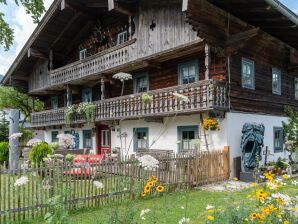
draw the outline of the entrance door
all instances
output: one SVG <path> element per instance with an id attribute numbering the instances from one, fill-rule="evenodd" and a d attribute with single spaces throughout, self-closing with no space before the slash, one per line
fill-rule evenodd
<path id="1" fill-rule="evenodd" d="M 109 126 L 105 125 L 101 125 L 99 126 L 98 127 L 98 153 L 100 154 L 104 154 L 104 152 L 109 153 L 110 153 L 110 130 Z"/>

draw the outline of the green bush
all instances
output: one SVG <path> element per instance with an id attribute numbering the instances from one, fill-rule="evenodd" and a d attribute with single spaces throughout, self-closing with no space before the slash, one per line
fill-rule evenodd
<path id="1" fill-rule="evenodd" d="M 0 163 L 3 164 L 4 162 L 8 162 L 9 158 L 9 143 L 5 141 L 1 142 L 0 143 Z"/>
<path id="2" fill-rule="evenodd" d="M 68 154 L 65 156 L 65 160 L 68 162 L 72 163 L 74 158 L 74 155 L 70 154 Z"/>
<path id="3" fill-rule="evenodd" d="M 53 150 L 52 149 L 49 145 L 49 144 L 45 142 L 40 142 L 42 143 L 37 144 L 34 146 L 32 148 L 29 155 L 29 159 L 32 165 L 33 164 L 38 165 L 42 163 L 43 165 L 43 158 L 47 157 L 47 155 L 51 155 L 53 154 Z"/>

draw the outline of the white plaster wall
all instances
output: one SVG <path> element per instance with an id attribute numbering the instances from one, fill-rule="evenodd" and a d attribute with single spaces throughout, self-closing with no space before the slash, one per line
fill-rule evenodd
<path id="1" fill-rule="evenodd" d="M 230 112 L 226 114 L 225 123 L 226 121 L 226 128 L 227 143 L 230 147 L 231 168 L 232 172 L 232 176 L 234 175 L 233 168 L 234 164 L 233 163 L 233 158 L 241 156 L 241 151 L 240 146 L 241 142 L 242 130 L 243 125 L 247 122 L 263 123 L 265 127 L 264 140 L 264 146 L 263 151 L 267 145 L 271 155 L 268 157 L 268 161 L 276 161 L 280 157 L 287 157 L 286 152 L 274 153 L 273 127 L 282 127 L 282 121 L 287 121 L 286 117 L 268 115 L 264 115 L 243 113 Z M 262 164 L 264 161 L 264 156 L 261 162 Z"/>
<path id="2" fill-rule="evenodd" d="M 164 123 L 151 122 L 147 122 L 143 120 L 139 120 L 121 121 L 119 125 L 115 127 L 115 131 L 111 131 L 111 139 L 112 147 L 121 147 L 121 142 L 117 131 L 120 127 L 122 133 L 127 133 L 126 144 L 126 148 L 124 141 L 126 140 L 122 139 L 123 148 L 125 148 L 125 154 L 133 154 L 133 128 L 149 128 L 149 145 L 152 150 L 156 149 L 171 150 L 177 153 L 178 147 L 177 143 L 178 135 L 177 126 L 188 126 L 199 125 L 199 132 L 201 132 L 200 127 L 200 117 L 197 113 L 196 115 L 181 116 L 164 118 Z M 219 131 L 207 132 L 208 143 L 210 149 L 222 149 L 226 145 L 227 141 L 226 142 L 225 120 L 222 121 L 223 128 Z M 204 147 L 204 141 L 202 141 L 202 147 Z M 199 134 L 203 139 L 203 136 Z"/>
<path id="3" fill-rule="evenodd" d="M 45 142 L 50 143 L 52 143 L 51 134 L 52 131 L 58 131 L 60 135 L 61 134 L 63 134 L 65 130 L 66 131 L 74 130 L 79 133 L 80 142 L 79 143 L 79 148 L 82 149 L 83 147 L 83 130 L 89 130 L 95 127 L 93 126 L 95 125 L 85 125 L 81 128 L 70 128 L 64 127 L 61 129 L 53 129 L 44 131 L 44 138 Z M 96 153 L 97 145 L 97 134 L 95 133 L 93 133 L 92 138 L 92 143 L 93 149 L 90 153 L 94 154 Z"/>

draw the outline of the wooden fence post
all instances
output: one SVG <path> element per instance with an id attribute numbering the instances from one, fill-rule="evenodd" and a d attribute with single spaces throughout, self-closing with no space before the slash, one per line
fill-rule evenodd
<path id="1" fill-rule="evenodd" d="M 224 165 L 225 167 L 224 172 L 226 176 L 226 178 L 230 178 L 230 148 L 229 146 L 225 146 L 223 151 L 224 153 Z"/>

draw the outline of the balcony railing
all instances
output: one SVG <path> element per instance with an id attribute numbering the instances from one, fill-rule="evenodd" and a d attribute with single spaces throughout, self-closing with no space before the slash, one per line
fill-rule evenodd
<path id="1" fill-rule="evenodd" d="M 71 81 L 80 79 L 80 78 L 99 73 L 126 63 L 129 61 L 129 48 L 131 44 L 135 43 L 136 39 L 133 39 L 122 44 L 111 48 L 82 60 L 72 63 L 60 68 L 50 71 L 50 85 L 57 85 L 70 82 Z"/>
<path id="2" fill-rule="evenodd" d="M 147 92 L 152 98 L 152 102 L 145 104 L 142 101 L 142 94 L 136 94 L 113 98 L 94 102 L 96 105 L 96 122 L 103 121 L 107 121 L 123 119 L 133 119 L 145 117 L 151 117 L 164 116 L 173 114 L 186 114 L 214 109 L 221 110 L 227 110 L 228 108 L 227 86 L 225 82 L 211 80 L 207 80 L 185 85 L 183 85 L 151 91 Z M 64 114 L 65 108 L 60 108 L 60 109 L 44 111 L 32 114 L 31 122 L 33 127 L 39 127 L 64 124 Z M 85 123 L 85 120 L 80 117 L 76 117 L 72 123 Z M 188 99 L 183 99 L 175 94 L 177 93 L 186 96 Z"/>

